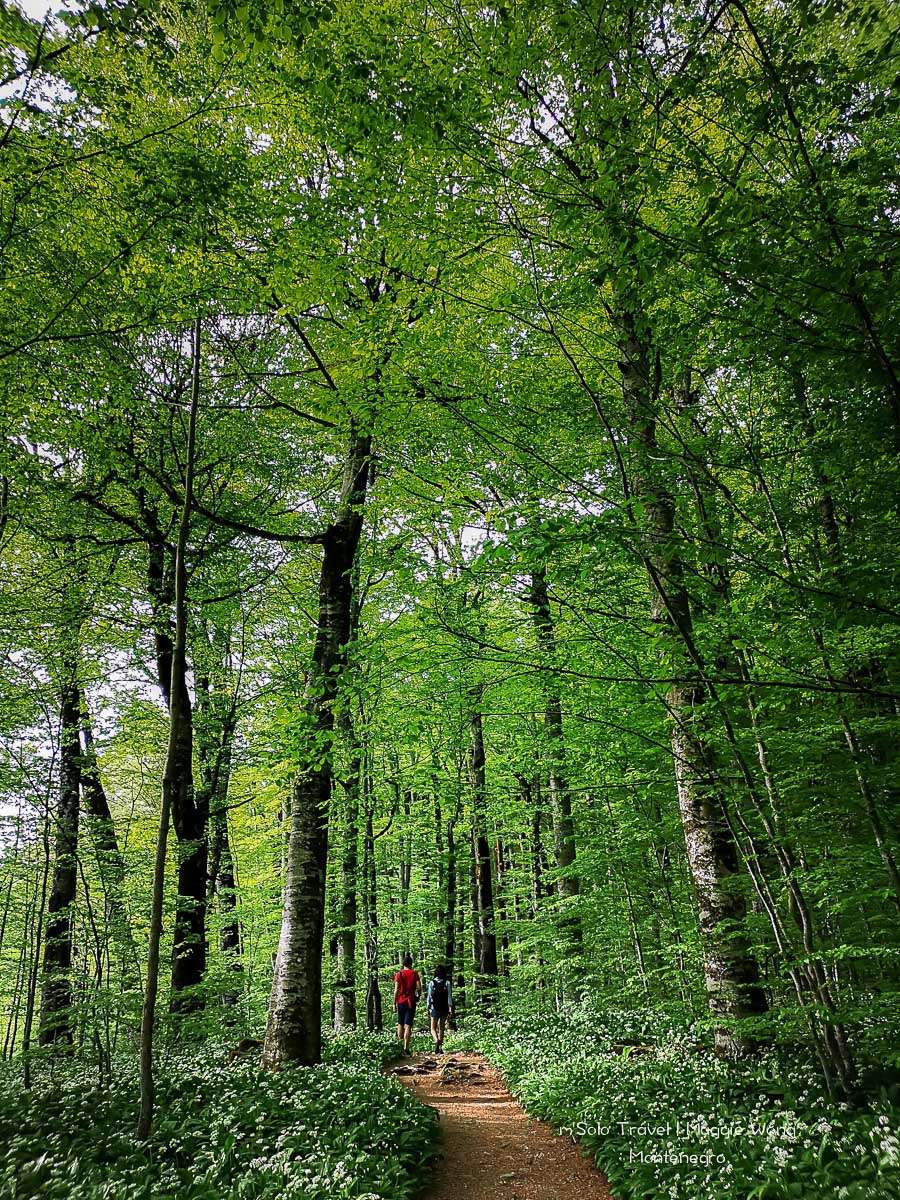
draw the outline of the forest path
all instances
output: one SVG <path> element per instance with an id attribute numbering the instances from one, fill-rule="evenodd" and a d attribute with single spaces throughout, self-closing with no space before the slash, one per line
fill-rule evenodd
<path id="1" fill-rule="evenodd" d="M 613 1200 L 605 1179 L 569 1138 L 555 1135 L 548 1124 L 528 1117 L 506 1088 L 500 1073 L 478 1054 L 445 1052 L 442 1056 L 417 1054 L 389 1070 L 421 1099 L 439 1112 L 441 1132 L 440 1154 L 430 1183 L 423 1192 L 423 1200 L 494 1200 L 572 1200 Z"/>

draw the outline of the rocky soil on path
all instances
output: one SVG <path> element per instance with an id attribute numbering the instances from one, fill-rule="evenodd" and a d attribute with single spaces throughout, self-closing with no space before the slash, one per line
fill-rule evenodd
<path id="1" fill-rule="evenodd" d="M 500 1073 L 479 1055 L 446 1053 L 442 1056 L 414 1055 L 389 1070 L 421 1099 L 439 1112 L 441 1129 L 440 1153 L 430 1185 L 424 1190 L 422 1200 L 572 1200 L 614 1200 L 603 1176 L 570 1138 L 555 1135 L 549 1125 L 528 1117 L 506 1088 Z"/>

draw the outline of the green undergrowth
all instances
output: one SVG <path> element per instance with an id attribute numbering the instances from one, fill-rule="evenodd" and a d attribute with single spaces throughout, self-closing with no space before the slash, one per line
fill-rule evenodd
<path id="1" fill-rule="evenodd" d="M 271 1197 L 404 1200 L 416 1194 L 430 1168 L 437 1128 L 435 1115 L 378 1068 L 395 1053 L 390 1038 L 354 1034 L 328 1040 L 324 1064 L 311 1068 L 287 1068 L 277 1073 L 262 1072 L 252 1059 L 227 1064 L 224 1045 L 207 1044 L 162 1054 L 157 1075 L 157 1108 L 151 1140 L 142 1148 L 134 1141 L 137 1091 L 134 1062 L 121 1062 L 110 1086 L 98 1088 L 93 1072 L 75 1063 L 37 1066 L 31 1091 L 22 1089 L 19 1071 L 8 1067 L 0 1078 L 0 1198 L 59 1200 L 252 1200 Z"/>
<path id="2" fill-rule="evenodd" d="M 617 1011 L 594 1013 L 576 1010 L 564 1018 L 553 1016 L 512 1017 L 471 1026 L 461 1044 L 482 1050 L 502 1070 L 510 1088 L 530 1114 L 546 1119 L 559 1131 L 581 1143 L 607 1175 L 617 1200 L 649 1197 L 682 1200 L 887 1200 L 900 1197 L 900 1114 L 893 1091 L 876 1091 L 858 1106 L 829 1104 L 816 1084 L 812 1063 L 797 1062 L 793 1071 L 768 1056 L 750 1066 L 724 1064 L 698 1047 L 689 1027 L 652 1014 Z"/>

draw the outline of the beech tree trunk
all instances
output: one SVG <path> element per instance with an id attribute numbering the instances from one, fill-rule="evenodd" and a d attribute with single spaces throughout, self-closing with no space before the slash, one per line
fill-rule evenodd
<path id="1" fill-rule="evenodd" d="M 203 1006 L 202 984 L 205 975 L 207 956 L 206 923 L 209 799 L 202 788 L 195 792 L 193 774 L 193 739 L 191 706 L 187 683 L 186 656 L 173 654 L 170 713 L 177 709 L 176 736 L 173 742 L 170 770 L 172 779 L 171 803 L 172 821 L 178 844 L 177 890 L 176 911 L 172 953 L 172 984 L 171 1007 L 174 1012 L 189 1012 Z"/>
<path id="2" fill-rule="evenodd" d="M 190 770 L 185 773 L 183 764 L 191 762 L 193 741 L 192 713 L 187 687 L 182 685 L 186 675 L 187 620 L 187 591 L 188 581 L 186 559 L 192 510 L 197 416 L 200 396 L 201 320 L 199 316 L 194 321 L 192 343 L 192 382 L 185 465 L 185 488 L 175 553 L 174 587 L 175 635 L 168 660 L 171 666 L 168 745 L 161 789 L 160 816 L 155 854 L 145 991 L 143 999 L 139 1059 L 140 1103 L 135 1135 L 138 1141 L 147 1140 L 151 1130 L 155 1099 L 153 1049 L 163 918 L 167 840 L 171 812 L 176 802 L 193 804 L 193 776 Z"/>
<path id="3" fill-rule="evenodd" d="M 457 914 L 455 941 L 458 948 L 457 954 L 458 968 L 455 983 L 454 996 L 455 1008 L 459 1014 L 466 1008 L 467 973 L 465 948 L 466 934 L 466 918 L 467 906 L 464 899 L 467 867 L 471 860 L 469 855 L 459 855 L 457 861 L 455 890 L 457 898 L 456 910 Z"/>
<path id="4" fill-rule="evenodd" d="M 71 968 L 73 937 L 73 907 L 76 895 L 81 772 L 81 751 L 79 737 L 81 710 L 79 686 L 76 681 L 74 663 L 64 666 L 65 675 L 60 692 L 60 749 L 59 794 L 54 823 L 56 833 L 52 879 L 47 906 L 47 918 L 42 973 L 41 1005 L 38 1041 L 43 1046 L 63 1042 L 71 1044 L 73 1040 Z"/>
<path id="5" fill-rule="evenodd" d="M 843 1027 L 838 1018 L 827 975 L 827 965 L 820 957 L 812 911 L 801 887 L 794 852 L 780 825 L 778 792 L 759 721 L 752 676 L 752 656 L 725 638 L 717 663 L 726 663 L 728 670 L 741 676 L 767 802 L 759 794 L 750 765 L 738 741 L 731 718 L 714 689 L 710 689 L 719 703 L 721 720 L 748 797 L 770 844 L 764 845 L 746 822 L 739 805 L 734 805 L 734 820 L 728 819 L 735 839 L 744 831 L 744 861 L 755 890 L 758 910 L 767 916 L 805 1017 L 830 1096 L 848 1096 L 856 1070 Z M 709 546 L 724 542 L 715 494 L 708 492 L 705 477 L 688 455 L 687 475 L 691 483 L 700 527 Z M 690 385 L 690 372 L 686 372 L 676 397 L 677 428 L 685 449 L 696 432 L 706 436 L 695 411 L 696 399 Z M 711 588 L 707 610 L 728 611 L 732 580 L 727 565 L 719 560 L 703 565 Z M 781 874 L 791 916 L 800 934 L 803 949 L 799 953 L 780 915 L 778 901 L 767 877 L 774 859 Z M 786 539 L 782 550 L 787 571 L 794 569 Z"/>
<path id="6" fill-rule="evenodd" d="M 447 821 L 446 838 L 445 897 L 446 905 L 444 915 L 444 956 L 448 974 L 447 978 L 452 980 L 456 951 L 456 908 L 457 904 L 456 891 L 457 876 L 456 869 L 455 818 Z"/>
<path id="7" fill-rule="evenodd" d="M 209 656 L 208 669 L 196 673 L 197 710 L 195 723 L 200 782 L 196 804 L 197 811 L 207 815 L 206 911 L 215 900 L 219 921 L 219 942 L 228 970 L 234 981 L 221 995 L 222 1003 L 229 1007 L 236 1004 L 242 990 L 242 938 L 238 907 L 234 865 L 228 827 L 228 793 L 231 775 L 233 741 L 236 722 L 236 697 L 230 679 L 229 656 L 229 636 L 215 629 L 211 634 L 204 632 L 196 647 L 195 655 L 198 660 Z"/>
<path id="8" fill-rule="evenodd" d="M 108 932 L 117 953 L 122 987 L 130 990 L 140 985 L 140 964 L 124 897 L 125 877 L 125 864 L 119 847 L 114 824 L 96 756 L 92 728 L 84 697 L 82 696 L 81 732 L 83 743 L 81 777 L 82 793 L 89 831 L 97 859 L 104 896 L 104 909 Z"/>
<path id="9" fill-rule="evenodd" d="M 180 732 L 174 745 L 172 762 L 166 767 L 171 773 L 171 818 L 178 845 L 176 918 L 172 954 L 172 978 L 171 1009 L 176 1012 L 190 1011 L 203 1005 L 203 997 L 200 988 L 207 968 L 206 922 L 209 806 L 202 789 L 195 797 L 193 773 L 193 732 L 189 737 Z M 143 503 L 143 515 L 150 531 L 147 583 L 152 605 L 158 684 L 171 716 L 172 706 L 176 704 L 181 712 L 186 704 L 191 723 L 191 710 L 187 681 L 187 654 L 175 661 L 170 612 L 175 596 L 175 571 L 170 567 L 171 555 L 161 531 L 157 513 L 151 505 Z M 182 731 L 184 723 L 180 718 L 177 727 Z"/>
<path id="10" fill-rule="evenodd" d="M 742 926 L 747 907 L 739 882 L 737 849 L 729 827 L 704 726 L 705 691 L 700 680 L 701 663 L 694 643 L 691 611 L 675 534 L 675 502 L 659 470 L 660 453 L 656 433 L 656 390 L 651 382 L 648 350 L 633 314 L 620 314 L 620 365 L 629 435 L 629 473 L 633 502 L 641 507 L 637 517 L 641 551 L 651 585 L 653 618 L 660 628 L 662 650 L 674 676 L 686 679 L 671 686 L 667 699 L 676 782 L 688 862 L 695 893 L 708 1001 L 711 1014 L 719 1021 L 715 1034 L 716 1052 L 727 1058 L 741 1058 L 754 1050 L 755 1040 L 735 1027 L 735 1022 L 765 1012 L 767 1004 L 759 982 L 759 973 Z"/>
<path id="11" fill-rule="evenodd" d="M 343 483 L 337 514 L 323 536 L 324 550 L 320 578 L 317 635 L 301 719 L 307 760 L 295 779 L 281 932 L 270 999 L 262 1063 L 271 1068 L 287 1060 L 308 1064 L 318 1062 L 321 1056 L 321 998 L 329 803 L 333 777 L 332 756 L 334 708 L 350 635 L 353 594 L 352 570 L 360 537 L 369 472 L 371 437 L 352 431 L 348 445 Z"/>
<path id="12" fill-rule="evenodd" d="M 548 757 L 548 773 L 553 835 L 554 855 L 557 871 L 557 894 L 561 904 L 562 930 L 567 943 L 567 953 L 576 965 L 580 960 L 582 933 L 580 916 L 575 905 L 580 888 L 578 875 L 575 871 L 576 844 L 568 777 L 563 729 L 561 697 L 557 679 L 556 640 L 549 600 L 545 569 L 540 568 L 531 574 L 530 600 L 538 642 L 546 668 L 542 681 L 545 707 L 544 725 Z"/>
<path id="13" fill-rule="evenodd" d="M 486 796 L 486 765 L 480 688 L 471 689 L 469 769 L 473 808 L 473 842 L 474 890 L 477 918 L 477 967 L 482 1006 L 486 1011 L 491 1009 L 498 971 L 497 948 L 494 907 L 492 857 L 487 825 Z"/>

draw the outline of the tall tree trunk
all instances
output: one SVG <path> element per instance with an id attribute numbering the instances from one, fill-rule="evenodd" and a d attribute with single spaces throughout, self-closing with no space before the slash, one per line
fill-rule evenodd
<path id="1" fill-rule="evenodd" d="M 28 1089 L 31 1085 L 31 1045 L 41 961 L 43 930 L 50 870 L 50 820 L 51 804 L 48 793 L 42 823 L 42 852 L 40 870 L 40 889 L 34 887 L 37 900 L 36 909 L 33 913 L 32 929 L 34 933 L 34 944 L 26 972 L 26 988 L 22 1043 L 23 1085 Z M 30 947 L 32 938 L 29 936 L 25 944 Z"/>
<path id="2" fill-rule="evenodd" d="M 134 983 L 139 979 L 140 971 L 134 939 L 124 897 L 125 877 L 125 865 L 118 843 L 114 823 L 97 761 L 92 726 L 85 699 L 82 695 L 81 733 L 83 742 L 81 784 L 89 831 L 96 855 L 104 894 L 104 905 L 106 921 L 121 958 L 123 983 Z"/>
<path id="3" fill-rule="evenodd" d="M 530 866 L 532 915 L 537 916 L 543 892 L 542 845 L 541 831 L 542 815 L 540 787 L 532 787 L 532 783 L 525 776 L 519 776 L 518 781 L 524 812 L 530 814 L 529 846 L 528 859 Z"/>
<path id="4" fill-rule="evenodd" d="M 457 1012 L 463 1012 L 466 1007 L 467 983 L 467 970 L 465 944 L 466 940 L 466 925 L 468 905 L 465 900 L 466 892 L 466 879 L 471 861 L 471 855 L 457 855 L 455 892 L 457 896 L 456 912 L 457 913 L 455 942 L 458 948 L 457 957 L 458 969 L 455 981 L 454 1002 Z M 474 914 L 471 921 L 474 929 Z M 477 959 L 475 965 L 477 969 Z"/>
<path id="5" fill-rule="evenodd" d="M 81 706 L 74 661 L 63 665 L 64 673 L 60 691 L 60 749 L 59 796 L 55 816 L 55 856 L 48 904 L 42 975 L 41 1012 L 38 1039 L 40 1045 L 45 1046 L 60 1042 L 71 1044 L 73 1039 L 71 974 L 73 931 L 73 907 L 76 895 L 80 784 L 81 780 L 81 751 L 79 737 Z"/>
<path id="6" fill-rule="evenodd" d="M 691 611 L 675 534 L 675 502 L 659 472 L 656 427 L 657 390 L 651 382 L 648 349 L 633 315 L 626 313 L 619 318 L 622 381 L 628 426 L 632 515 L 640 504 L 639 531 L 641 552 L 650 580 L 654 619 L 662 630 L 661 648 L 674 676 L 683 680 L 670 686 L 667 702 L 679 805 L 696 902 L 708 1001 L 711 1014 L 718 1022 L 715 1033 L 716 1051 L 725 1058 L 739 1058 L 753 1051 L 755 1041 L 735 1027 L 735 1023 L 766 1010 L 766 1000 L 759 983 L 759 972 L 742 925 L 747 907 L 739 884 L 737 851 L 727 820 L 704 724 L 705 693 L 699 673 L 700 661 L 694 642 Z"/>
<path id="7" fill-rule="evenodd" d="M 539 645 L 546 669 L 542 677 L 544 700 L 544 726 L 548 755 L 548 771 L 553 831 L 554 854 L 557 871 L 557 894 L 560 901 L 563 935 L 567 943 L 567 952 L 572 959 L 569 970 L 580 968 L 582 933 L 580 917 L 576 906 L 580 880 L 575 870 L 576 844 L 568 777 L 559 685 L 555 631 L 550 606 L 545 570 L 542 566 L 532 573 L 529 598 Z"/>
<path id="8" fill-rule="evenodd" d="M 494 904 L 492 860 L 487 823 L 486 794 L 486 763 L 481 706 L 481 687 L 470 688 L 470 730 L 469 769 L 473 809 L 473 856 L 478 934 L 478 981 L 482 1006 L 486 1012 L 493 1006 L 498 970 Z"/>
<path id="9" fill-rule="evenodd" d="M 271 994 L 263 1057 L 264 1064 L 272 1068 L 287 1060 L 315 1064 L 321 1057 L 321 1019 L 322 963 L 328 835 L 328 811 L 332 782 L 332 740 L 334 728 L 334 705 L 347 655 L 353 596 L 352 570 L 360 537 L 369 472 L 371 436 L 350 432 L 342 490 L 335 520 L 326 530 L 320 579 L 317 634 L 303 711 L 306 761 L 294 782 L 289 852 L 280 937 Z"/>
<path id="10" fill-rule="evenodd" d="M 506 864 L 502 839 L 497 835 L 495 842 L 495 875 L 496 881 L 495 908 L 500 920 L 502 932 L 500 939 L 499 973 L 505 977 L 509 977 L 509 945 L 506 903 L 504 896 Z"/>
<path id="11" fill-rule="evenodd" d="M 178 844 L 176 919 L 173 938 L 171 1007 L 173 1012 L 190 1012 L 202 1007 L 204 1000 L 201 989 L 206 970 L 207 955 L 206 924 L 209 798 L 201 787 L 195 793 L 193 777 L 193 747 L 191 707 L 187 684 L 186 656 L 172 656 L 171 705 L 177 705 L 179 736 L 173 746 L 171 807 L 172 821 Z"/>
<path id="12" fill-rule="evenodd" d="M 173 1012 L 187 1012 L 203 1005 L 203 997 L 200 988 L 205 974 L 207 953 L 206 928 L 209 799 L 202 786 L 195 795 L 191 738 L 180 737 L 173 747 L 173 760 L 166 768 L 171 771 L 172 785 L 170 793 L 171 819 L 178 843 L 176 916 L 172 955 L 172 989 L 170 1002 Z M 158 685 L 171 714 L 173 704 L 177 704 L 180 713 L 186 703 L 190 714 L 186 654 L 176 662 L 170 613 L 175 594 L 177 569 L 170 570 L 170 556 L 155 508 L 149 502 L 141 501 L 144 518 L 150 532 L 147 581 L 152 606 Z"/>
<path id="13" fill-rule="evenodd" d="M 135 1136 L 139 1142 L 149 1138 L 155 1101 L 155 1084 L 153 1068 L 153 1045 L 163 917 L 167 839 L 172 810 L 177 802 L 193 806 L 193 778 L 191 769 L 185 773 L 184 764 L 191 762 L 193 741 L 192 712 L 186 684 L 187 610 L 187 570 L 186 559 L 192 510 L 197 416 L 200 396 L 201 319 L 198 315 L 194 323 L 192 345 L 192 380 L 186 451 L 184 497 L 176 543 L 174 588 L 175 636 L 171 650 L 171 668 L 168 745 L 161 790 L 160 817 L 155 855 L 148 953 L 140 1039 L 140 1104 Z"/>
<path id="14" fill-rule="evenodd" d="M 243 937 L 238 905 L 238 890 L 228 825 L 227 810 L 217 802 L 217 810 L 211 817 L 213 835 L 211 849 L 217 860 L 213 893 L 216 899 L 220 927 L 219 932 L 219 944 L 232 982 L 221 995 L 222 1003 L 229 1007 L 238 1003 L 243 986 Z"/>
<path id="15" fill-rule="evenodd" d="M 230 676 L 230 635 L 215 628 L 211 633 L 202 629 L 195 643 L 195 662 L 209 660 L 202 671 L 195 671 L 197 701 L 195 723 L 200 782 L 196 802 L 196 810 L 207 818 L 206 910 L 215 899 L 219 921 L 219 943 L 232 982 L 220 995 L 223 1005 L 232 1006 L 237 1003 L 243 987 L 242 939 L 234 867 L 228 825 L 228 793 L 231 775 L 233 743 L 237 712 L 237 698 Z"/>
<path id="16" fill-rule="evenodd" d="M 444 918 L 444 958 L 448 973 L 447 978 L 452 980 L 456 954 L 456 886 L 457 880 L 456 869 L 455 818 L 448 820 L 446 830 L 445 903 Z"/>
<path id="17" fill-rule="evenodd" d="M 408 944 L 407 948 L 411 949 L 408 931 L 409 919 L 408 910 L 412 873 L 412 840 L 411 823 L 412 791 L 407 788 L 401 789 L 399 777 L 400 764 L 398 759 L 393 766 L 396 780 L 397 806 L 402 812 L 402 820 L 399 841 L 399 862 L 398 866 L 400 910 L 404 936 Z"/>
<path id="18" fill-rule="evenodd" d="M 429 926 L 437 932 L 436 953 L 439 957 L 443 954 L 446 928 L 446 897 L 447 893 L 446 872 L 446 856 L 444 840 L 444 822 L 436 768 L 432 774 L 432 789 L 434 832 L 434 848 L 436 907 L 428 919 Z M 430 885 L 431 877 L 425 881 Z"/>
<path id="19" fill-rule="evenodd" d="M 783 955 L 822 1066 L 830 1095 L 847 1095 L 856 1071 L 843 1027 L 837 1018 L 824 963 L 819 955 L 812 913 L 800 884 L 795 856 L 781 828 L 778 794 L 759 720 L 749 654 L 726 639 L 718 661 L 728 664 L 729 673 L 741 675 L 768 806 L 763 801 L 734 728 L 731 716 L 719 699 L 720 715 L 736 766 L 744 782 L 747 795 L 768 838 L 787 893 L 789 912 L 802 937 L 802 960 L 783 925 L 766 872 L 772 855 L 762 846 L 735 804 L 734 821 L 745 834 L 745 863 L 755 889 L 760 910 L 768 916 L 780 951 Z M 709 494 L 703 474 L 696 469 L 695 456 L 688 452 L 687 474 L 692 487 L 700 526 L 708 545 L 721 545 L 724 541 L 714 495 Z M 690 373 L 686 373 L 678 394 L 676 428 L 687 452 L 694 432 L 706 437 L 695 412 L 696 398 L 690 386 Z M 727 564 L 715 560 L 704 567 L 710 583 L 712 599 L 707 601 L 707 609 L 729 611 L 731 598 L 731 579 Z M 786 569 L 793 570 L 786 539 L 783 548 Z M 808 993 L 813 997 L 815 1010 L 809 1006 Z M 707 686 L 718 700 L 716 688 Z"/>

